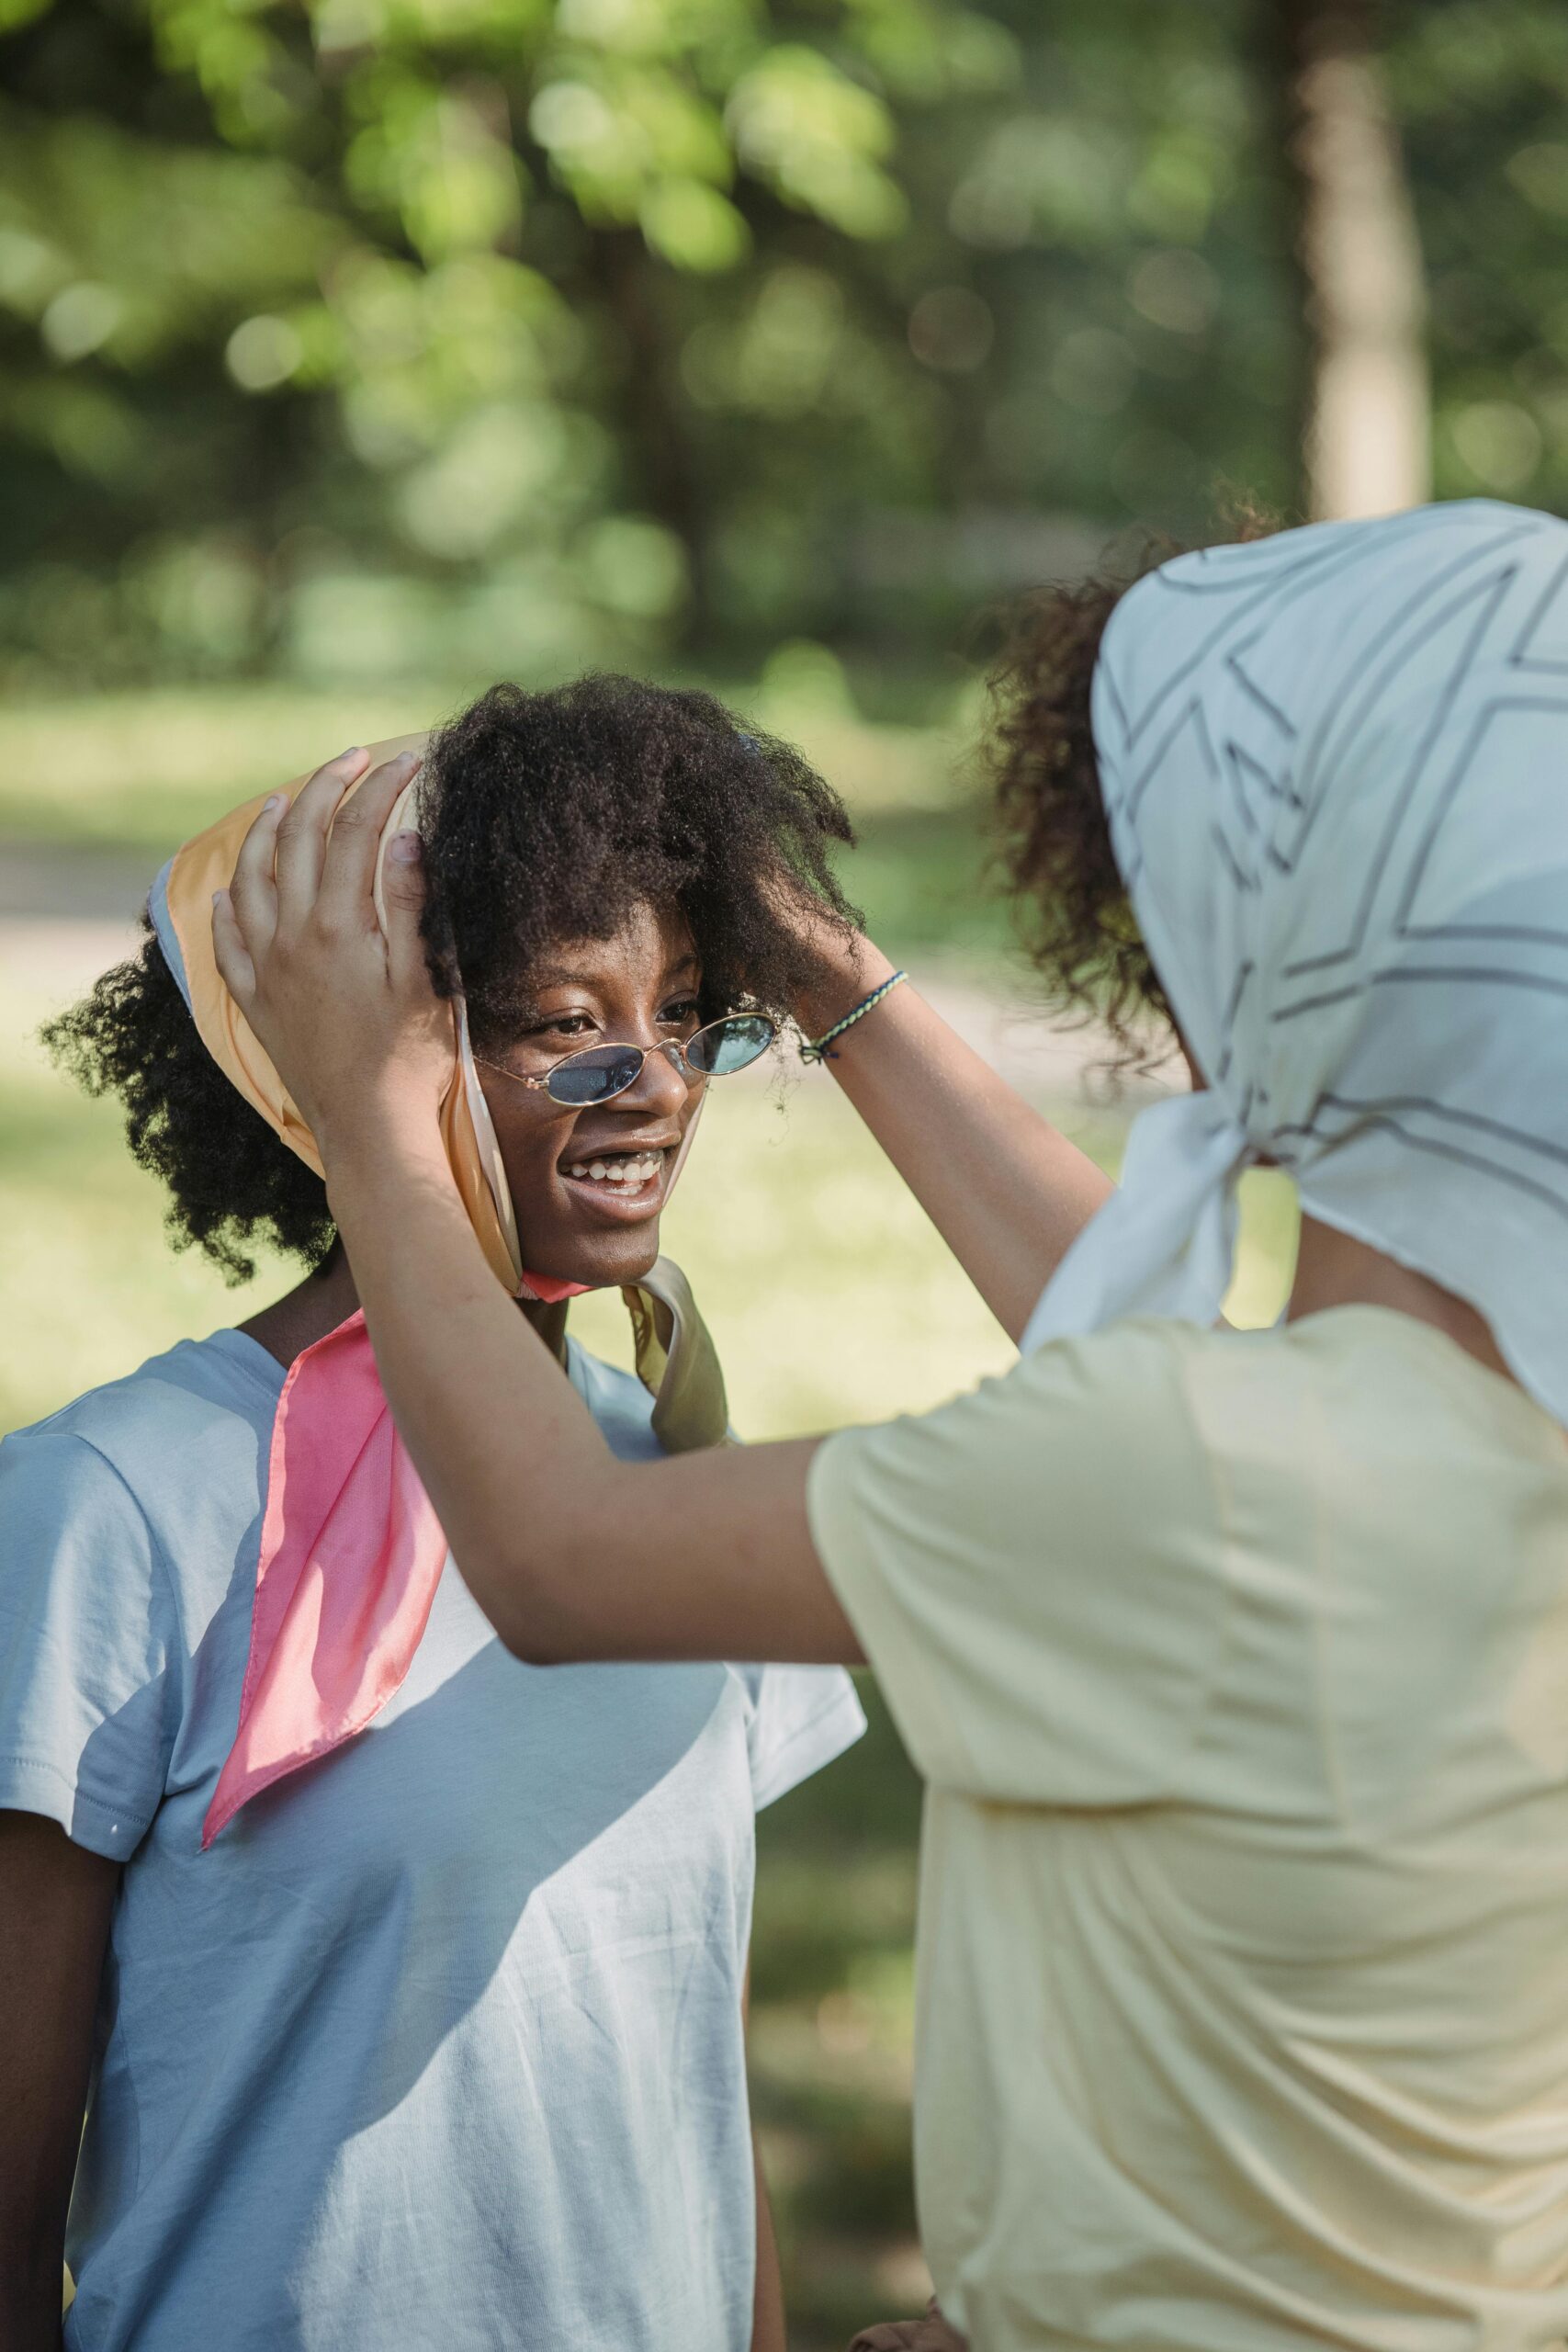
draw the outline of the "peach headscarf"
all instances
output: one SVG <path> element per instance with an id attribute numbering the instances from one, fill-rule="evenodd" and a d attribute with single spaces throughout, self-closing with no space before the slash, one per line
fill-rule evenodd
<path id="1" fill-rule="evenodd" d="M 422 1637 L 446 1556 L 446 1542 L 387 1407 L 362 1315 L 356 1314 L 292 1363 L 275 1416 L 250 1645 L 236 1736 L 203 1824 L 205 1848 L 253 1796 L 362 1730 L 402 1683 Z M 217 969 L 211 933 L 211 896 L 231 881 L 240 847 L 263 804 L 260 797 L 235 809 L 182 847 L 160 875 L 148 901 L 154 930 L 208 1050 L 247 1102 L 318 1175 L 323 1168 L 312 1134 Z M 624 1295 L 631 1315 L 638 1374 L 654 1396 L 653 1429 L 668 1452 L 723 1442 L 728 1430 L 723 1381 L 711 1343 L 680 1270 L 664 1259 Z M 510 1189 L 469 1046 L 462 1000 L 455 1007 L 453 1069 L 441 1104 L 441 1126 L 455 1181 L 488 1263 L 512 1295 L 556 1304 L 584 1287 L 525 1272 Z M 372 746 L 365 773 L 426 741 L 412 735 Z M 383 841 L 415 820 L 412 784 L 385 827 Z M 378 865 L 376 902 L 385 917 Z M 284 787 L 292 798 L 307 777 Z"/>

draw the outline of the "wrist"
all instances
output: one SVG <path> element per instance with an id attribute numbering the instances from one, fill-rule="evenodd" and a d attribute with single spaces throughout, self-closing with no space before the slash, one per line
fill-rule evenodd
<path id="1" fill-rule="evenodd" d="M 431 1100 L 396 1091 L 367 1096 L 311 1121 L 330 1191 L 337 1183 L 357 1179 L 366 1170 L 418 1170 L 447 1163 L 437 1103 Z"/>
<path id="2" fill-rule="evenodd" d="M 889 978 L 896 968 L 890 959 L 865 935 L 856 933 L 841 951 L 824 960 L 810 984 L 800 992 L 793 1012 L 803 1036 L 807 1043 L 818 1039 Z"/>

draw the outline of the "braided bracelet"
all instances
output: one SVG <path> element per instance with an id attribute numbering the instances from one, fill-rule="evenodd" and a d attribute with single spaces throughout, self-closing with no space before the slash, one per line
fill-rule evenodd
<path id="1" fill-rule="evenodd" d="M 839 1057 L 831 1049 L 835 1041 L 878 1005 L 888 994 L 908 977 L 901 968 L 893 974 L 851 1010 L 852 1011 L 814 1042 L 802 1042 L 799 1049 L 801 1059 L 810 1065 Z"/>

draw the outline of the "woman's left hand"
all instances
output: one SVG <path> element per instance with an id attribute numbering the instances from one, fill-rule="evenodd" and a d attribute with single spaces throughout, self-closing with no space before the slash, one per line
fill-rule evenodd
<path id="1" fill-rule="evenodd" d="M 382 833 L 391 810 L 418 766 L 417 754 L 403 754 L 373 772 L 344 802 L 368 755 L 356 749 L 316 770 L 291 806 L 283 794 L 271 797 L 245 837 L 231 888 L 214 898 L 214 942 L 219 971 L 276 1068 L 325 1155 L 329 1137 L 385 1119 L 429 1121 L 452 1073 L 453 1012 L 431 984 L 420 927 L 424 892 L 418 836 L 400 833 L 389 846 L 384 875 L 385 933 L 376 910 L 374 886 Z"/>

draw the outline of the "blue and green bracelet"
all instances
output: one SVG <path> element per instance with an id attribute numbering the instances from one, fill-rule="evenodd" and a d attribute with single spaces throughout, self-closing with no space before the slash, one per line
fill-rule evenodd
<path id="1" fill-rule="evenodd" d="M 894 989 L 907 979 L 908 974 L 902 968 L 894 973 L 850 1011 L 846 1015 L 814 1042 L 802 1042 L 799 1049 L 801 1059 L 810 1065 L 839 1057 L 832 1050 L 835 1041 L 878 1005 Z"/>

